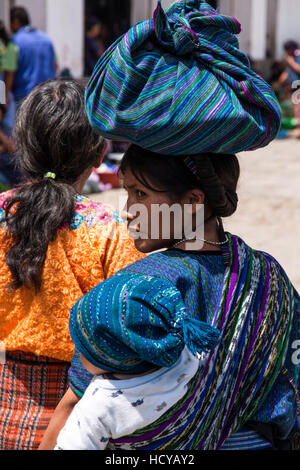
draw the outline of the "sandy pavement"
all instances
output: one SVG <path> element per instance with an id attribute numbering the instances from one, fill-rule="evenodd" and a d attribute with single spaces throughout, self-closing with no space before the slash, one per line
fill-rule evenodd
<path id="1" fill-rule="evenodd" d="M 267 147 L 253 152 L 245 152 L 240 154 L 241 176 L 238 189 L 239 203 L 237 212 L 231 217 L 223 220 L 225 229 L 243 238 L 250 246 L 270 253 L 279 261 L 286 271 L 296 288 L 300 291 L 300 151 L 300 140 L 289 139 L 285 140 L 276 140 Z M 88 196 L 92 199 L 102 201 L 119 208 L 119 198 L 125 194 L 124 189 L 107 191 L 99 194 Z"/>

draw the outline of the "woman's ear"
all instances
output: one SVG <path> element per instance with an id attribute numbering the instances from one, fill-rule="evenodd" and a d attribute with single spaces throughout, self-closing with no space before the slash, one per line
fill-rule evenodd
<path id="1" fill-rule="evenodd" d="M 100 154 L 96 163 L 94 167 L 95 168 L 99 168 L 101 165 L 106 153 L 107 147 L 107 143 L 105 143 L 102 153 Z"/>
<path id="2" fill-rule="evenodd" d="M 186 204 L 190 205 L 192 209 L 192 213 L 196 213 L 197 211 L 197 205 L 204 205 L 205 201 L 205 195 L 203 191 L 199 189 L 195 188 L 195 189 L 190 190 L 185 194 L 183 203 Z"/>

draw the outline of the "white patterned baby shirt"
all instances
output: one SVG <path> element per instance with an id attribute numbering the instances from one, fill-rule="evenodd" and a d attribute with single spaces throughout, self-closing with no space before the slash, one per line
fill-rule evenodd
<path id="1" fill-rule="evenodd" d="M 110 439 L 116 439 L 130 434 L 154 422 L 183 397 L 187 391 L 187 386 L 198 370 L 200 363 L 199 357 L 195 357 L 186 347 L 176 364 L 170 368 L 162 368 L 150 374 L 125 380 L 111 380 L 105 379 L 101 376 L 95 376 L 86 390 L 82 398 L 74 408 L 65 425 L 58 437 L 55 450 L 102 450 L 107 448 Z"/>

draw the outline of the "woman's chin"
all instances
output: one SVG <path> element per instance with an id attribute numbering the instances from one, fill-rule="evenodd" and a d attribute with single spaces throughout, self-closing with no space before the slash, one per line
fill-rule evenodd
<path id="1" fill-rule="evenodd" d="M 165 243 L 160 240 L 143 239 L 139 238 L 134 240 L 135 246 L 138 251 L 142 253 L 149 253 L 160 250 L 166 248 L 166 243 Z"/>

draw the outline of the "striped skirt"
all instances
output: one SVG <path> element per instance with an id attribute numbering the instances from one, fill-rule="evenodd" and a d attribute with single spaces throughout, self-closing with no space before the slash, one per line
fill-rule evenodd
<path id="1" fill-rule="evenodd" d="M 5 364 L 0 364 L 0 450 L 36 450 L 39 445 L 55 409 L 68 387 L 68 375 L 69 363 L 55 360 L 45 357 L 38 357 L 30 353 L 18 352 L 7 352 Z"/>

